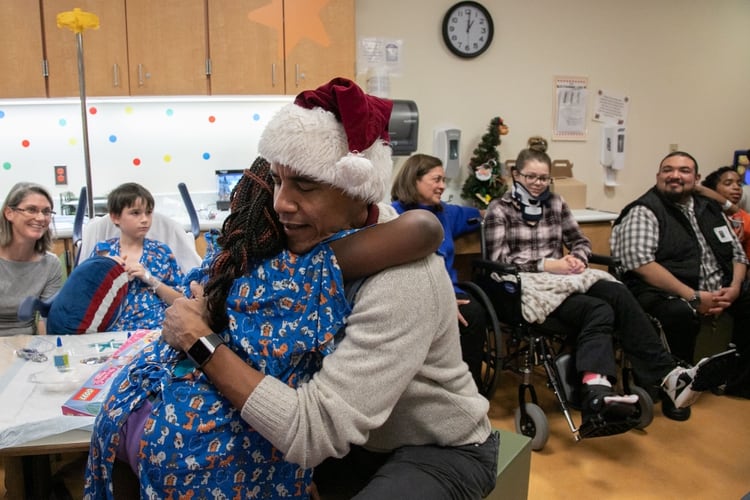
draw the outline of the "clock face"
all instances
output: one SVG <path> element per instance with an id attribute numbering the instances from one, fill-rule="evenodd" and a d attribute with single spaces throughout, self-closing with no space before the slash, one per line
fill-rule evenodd
<path id="1" fill-rule="evenodd" d="M 479 3 L 472 1 L 463 1 L 454 5 L 447 11 L 443 20 L 442 32 L 444 41 L 451 52 L 460 57 L 473 58 L 483 53 L 490 46 L 494 32 L 493 21 L 488 11 Z"/>

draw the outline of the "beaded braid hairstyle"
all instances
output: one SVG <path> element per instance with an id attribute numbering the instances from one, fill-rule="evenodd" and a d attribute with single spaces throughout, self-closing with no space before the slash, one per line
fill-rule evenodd
<path id="1" fill-rule="evenodd" d="M 287 245 L 283 228 L 273 207 L 274 186 L 270 171 L 270 164 L 263 157 L 258 157 L 249 169 L 245 169 L 241 178 L 230 195 L 230 213 L 223 225 L 222 232 L 217 241 L 221 249 L 211 264 L 208 282 L 205 289 L 209 314 L 209 321 L 213 331 L 223 331 L 227 326 L 226 301 L 234 279 L 246 274 L 250 268 L 261 260 L 278 254 Z"/>

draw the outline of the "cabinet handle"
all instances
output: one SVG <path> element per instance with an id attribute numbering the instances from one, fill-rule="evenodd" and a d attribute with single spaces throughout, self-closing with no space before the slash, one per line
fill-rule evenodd
<path id="1" fill-rule="evenodd" d="M 272 83 L 272 87 L 276 87 L 276 64 L 274 63 L 272 63 L 272 69 L 271 73 Z"/>
<path id="2" fill-rule="evenodd" d="M 138 83 L 139 87 L 140 87 L 144 86 L 143 71 L 143 64 L 138 64 L 137 67 L 137 71 Z"/>
<path id="3" fill-rule="evenodd" d="M 117 63 L 113 64 L 113 85 L 115 88 L 119 88 L 120 86 L 119 70 L 119 66 Z"/>
<path id="4" fill-rule="evenodd" d="M 295 86 L 298 87 L 300 86 L 300 73 L 299 64 L 295 64 Z"/>
<path id="5" fill-rule="evenodd" d="M 205 72 L 206 76 L 211 76 L 212 74 L 212 62 L 210 58 L 207 58 L 205 64 Z"/>
<path id="6" fill-rule="evenodd" d="M 44 59 L 42 61 L 42 74 L 44 78 L 49 77 L 49 69 L 48 60 Z"/>

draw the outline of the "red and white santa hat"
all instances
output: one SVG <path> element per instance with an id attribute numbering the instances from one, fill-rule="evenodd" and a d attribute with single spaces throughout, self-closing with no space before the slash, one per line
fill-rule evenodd
<path id="1" fill-rule="evenodd" d="M 336 78 L 314 90 L 304 91 L 297 96 L 293 104 L 286 105 L 273 117 L 261 135 L 258 147 L 259 154 L 270 162 L 286 166 L 300 174 L 337 187 L 353 197 L 369 202 L 379 202 L 385 196 L 392 172 L 392 158 L 389 143 L 388 126 L 392 108 L 392 101 L 367 94 L 352 81 L 344 78 Z"/>

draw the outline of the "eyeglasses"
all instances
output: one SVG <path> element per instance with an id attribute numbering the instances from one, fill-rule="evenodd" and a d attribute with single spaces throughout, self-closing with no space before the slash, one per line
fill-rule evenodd
<path id="1" fill-rule="evenodd" d="M 538 181 L 543 184 L 549 184 L 553 179 L 549 176 L 539 176 L 535 174 L 525 174 L 520 172 L 517 174 L 526 179 L 527 182 L 532 183 Z"/>
<path id="2" fill-rule="evenodd" d="M 56 214 L 56 212 L 50 209 L 45 208 L 40 210 L 40 209 L 36 207 L 31 206 L 22 208 L 18 207 L 11 207 L 11 209 L 15 211 L 24 213 L 30 217 L 35 217 L 41 214 L 46 218 L 50 218 L 52 216 Z"/>

